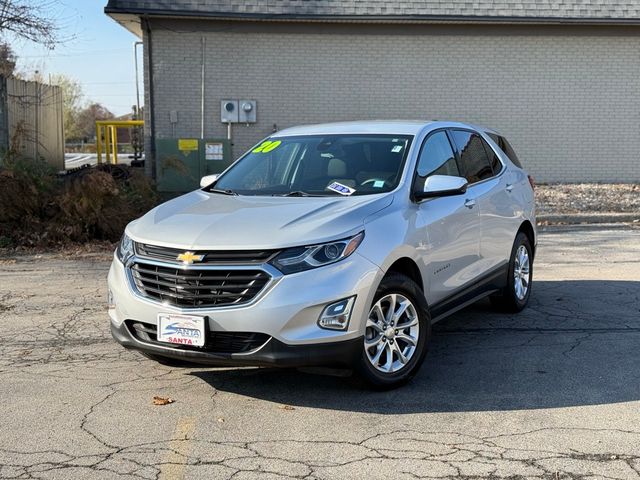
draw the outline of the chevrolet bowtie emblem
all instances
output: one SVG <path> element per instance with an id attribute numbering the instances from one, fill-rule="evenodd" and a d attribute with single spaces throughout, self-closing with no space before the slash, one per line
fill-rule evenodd
<path id="1" fill-rule="evenodd" d="M 203 260 L 204 259 L 204 255 L 198 255 L 193 252 L 188 251 L 183 253 L 182 253 L 175 258 L 179 261 L 180 261 L 185 264 L 190 265 L 194 263 L 195 262 L 199 262 Z"/>

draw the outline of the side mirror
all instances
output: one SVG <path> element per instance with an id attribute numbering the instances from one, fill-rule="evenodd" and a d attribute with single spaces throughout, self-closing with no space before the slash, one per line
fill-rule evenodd
<path id="1" fill-rule="evenodd" d="M 423 190 L 422 192 L 415 192 L 414 196 L 418 199 L 422 199 L 434 197 L 449 196 L 463 194 L 467 191 L 468 181 L 462 177 L 443 175 L 432 175 L 426 179 Z"/>
<path id="2" fill-rule="evenodd" d="M 208 175 L 201 178 L 200 183 L 200 187 L 202 188 L 206 187 L 210 185 L 216 181 L 220 175 L 218 174 L 211 174 L 213 175 Z"/>

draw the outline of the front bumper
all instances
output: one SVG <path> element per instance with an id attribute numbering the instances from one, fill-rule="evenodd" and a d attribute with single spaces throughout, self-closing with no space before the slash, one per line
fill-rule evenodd
<path id="1" fill-rule="evenodd" d="M 347 365 L 353 362 L 355 352 L 361 351 L 366 319 L 376 289 L 383 275 L 380 268 L 356 253 L 341 262 L 309 271 L 277 277 L 254 302 L 245 305 L 203 308 L 183 308 L 167 305 L 142 297 L 132 284 L 122 263 L 115 258 L 110 269 L 108 281 L 112 306 L 109 310 L 112 333 L 115 339 L 125 347 L 167 357 L 220 366 L 243 365 L 273 365 L 292 366 Z M 271 338 L 259 348 L 244 353 L 222 353 L 214 351 L 184 350 L 167 345 L 142 341 L 132 334 L 126 322 L 131 321 L 156 326 L 158 313 L 183 313 L 207 317 L 209 332 L 248 332 L 267 335 Z M 322 311 L 328 304 L 352 296 L 356 297 L 348 327 L 345 331 L 321 329 L 317 322 Z"/>
<path id="2" fill-rule="evenodd" d="M 111 332 L 115 340 L 126 348 L 132 349 L 169 358 L 213 366 L 267 366 L 290 367 L 317 366 L 352 366 L 357 359 L 362 350 L 362 337 L 338 342 L 300 345 L 288 345 L 273 338 L 269 339 L 263 346 L 252 352 L 238 354 L 188 350 L 182 350 L 175 348 L 154 345 L 138 341 L 134 337 L 125 323 L 118 326 L 111 323 Z"/>

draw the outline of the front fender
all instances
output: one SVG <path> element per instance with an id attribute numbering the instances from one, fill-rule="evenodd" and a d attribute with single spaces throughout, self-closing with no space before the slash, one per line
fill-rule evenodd
<path id="1" fill-rule="evenodd" d="M 401 259 L 407 258 L 414 262 L 418 268 L 424 289 L 428 291 L 429 285 L 423 250 L 427 249 L 426 238 L 420 239 L 416 229 L 416 221 L 417 207 L 412 204 L 402 207 L 396 202 L 374 216 L 365 220 L 365 238 L 358 250 L 359 254 L 379 267 L 382 272 L 386 273 L 395 262 Z"/>

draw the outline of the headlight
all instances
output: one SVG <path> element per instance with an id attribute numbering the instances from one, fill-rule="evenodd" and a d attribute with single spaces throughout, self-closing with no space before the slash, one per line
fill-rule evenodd
<path id="1" fill-rule="evenodd" d="M 279 269 L 282 273 L 287 274 L 295 273 L 334 263 L 339 261 L 351 255 L 361 243 L 364 237 L 364 231 L 358 234 L 349 238 L 333 242 L 311 246 L 297 247 L 287 249 L 280 253 L 271 261 L 272 265 Z"/>
<path id="2" fill-rule="evenodd" d="M 119 245 L 117 249 L 117 255 L 120 261 L 125 265 L 128 260 L 134 253 L 134 247 L 133 242 L 125 233 L 122 237 Z"/>

